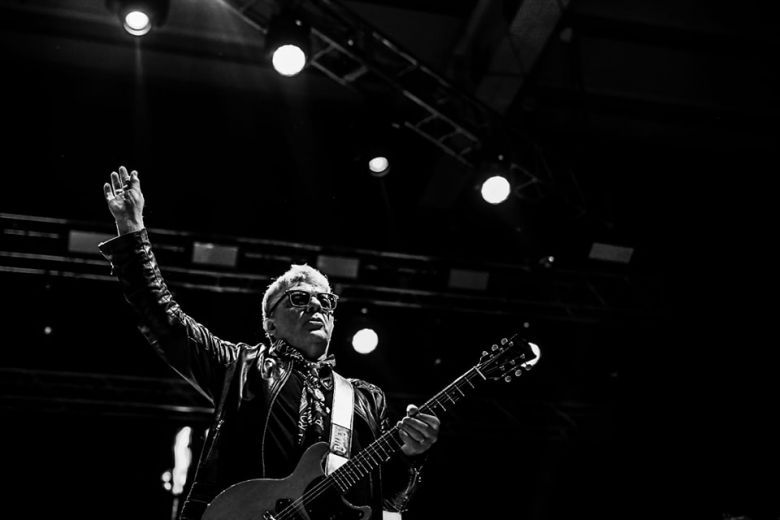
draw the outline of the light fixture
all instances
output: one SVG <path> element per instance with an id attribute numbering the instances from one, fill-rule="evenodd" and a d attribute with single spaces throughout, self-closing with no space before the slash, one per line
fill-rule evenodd
<path id="1" fill-rule="evenodd" d="M 378 155 L 372 157 L 368 162 L 368 167 L 371 174 L 376 177 L 382 177 L 389 173 L 390 168 L 390 164 L 389 160 L 386 156 L 382 155 Z"/>
<path id="2" fill-rule="evenodd" d="M 513 189 L 513 184 L 510 180 L 511 176 L 510 167 L 507 160 L 503 154 L 495 152 L 493 148 L 485 151 L 482 159 L 479 163 L 478 169 L 482 183 L 479 189 L 482 197 L 485 202 L 494 205 L 498 205 L 507 200 Z"/>
<path id="3" fill-rule="evenodd" d="M 150 32 L 152 28 L 157 27 L 163 24 L 167 16 L 169 8 L 169 0 L 107 0 L 107 4 L 110 10 L 116 13 L 124 30 L 129 34 L 136 36 L 143 36 Z"/>
<path id="4" fill-rule="evenodd" d="M 370 114 L 370 120 L 365 123 L 363 141 L 362 145 L 364 149 L 363 156 L 368 173 L 373 176 L 379 178 L 386 176 L 390 172 L 394 162 L 398 157 L 397 150 L 402 146 L 400 142 L 402 137 L 400 124 L 392 120 L 388 123 L 382 114 Z"/>
<path id="5" fill-rule="evenodd" d="M 295 76 L 305 67 L 309 59 L 311 46 L 309 26 L 299 17 L 289 11 L 282 11 L 270 20 L 265 40 L 265 48 L 275 70 L 280 74 L 287 77 Z"/>
<path id="6" fill-rule="evenodd" d="M 353 349 L 358 353 L 363 354 L 368 354 L 374 351 L 378 344 L 378 335 L 372 328 L 362 328 L 353 335 L 352 342 Z"/>
<path id="7" fill-rule="evenodd" d="M 499 204 L 505 201 L 511 192 L 511 185 L 508 179 L 502 175 L 494 175 L 484 181 L 481 188 L 481 193 L 484 200 L 491 204 Z"/>

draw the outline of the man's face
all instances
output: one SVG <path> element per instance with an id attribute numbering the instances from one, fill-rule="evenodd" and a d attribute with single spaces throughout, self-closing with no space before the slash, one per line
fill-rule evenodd
<path id="1" fill-rule="evenodd" d="M 273 303 L 281 298 L 280 302 L 269 317 L 272 322 L 272 336 L 283 339 L 299 350 L 309 359 L 316 359 L 326 352 L 332 333 L 334 322 L 333 314 L 324 311 L 315 293 L 328 292 L 326 287 L 308 282 L 301 282 L 290 287 L 287 291 L 298 290 L 313 294 L 308 305 L 303 307 L 294 307 L 287 296 L 277 295 Z"/>

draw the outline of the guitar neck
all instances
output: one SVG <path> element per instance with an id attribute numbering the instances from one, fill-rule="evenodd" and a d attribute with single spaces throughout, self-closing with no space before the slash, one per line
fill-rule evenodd
<path id="1" fill-rule="evenodd" d="M 328 476 L 344 493 L 360 480 L 389 459 L 400 449 L 403 443 L 399 435 L 399 426 L 395 425 Z M 477 367 L 473 367 L 418 408 L 419 412 L 434 415 L 439 415 L 448 411 L 486 380 L 486 378 Z"/>

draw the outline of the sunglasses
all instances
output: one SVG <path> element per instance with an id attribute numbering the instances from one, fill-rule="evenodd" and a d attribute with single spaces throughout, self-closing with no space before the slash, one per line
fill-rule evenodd
<path id="1" fill-rule="evenodd" d="M 310 304 L 312 297 L 316 296 L 323 311 L 327 312 L 331 312 L 337 307 L 338 296 L 332 293 L 326 292 L 318 292 L 312 293 L 301 290 L 288 290 L 269 309 L 268 314 L 270 315 L 279 304 L 287 297 L 292 307 L 306 307 Z"/>

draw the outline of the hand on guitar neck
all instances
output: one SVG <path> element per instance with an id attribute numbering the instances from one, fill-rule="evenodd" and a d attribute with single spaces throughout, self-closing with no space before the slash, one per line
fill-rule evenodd
<path id="1" fill-rule="evenodd" d="M 402 453 L 409 457 L 423 454 L 437 441 L 440 427 L 440 420 L 436 416 L 420 412 L 417 406 L 411 404 L 407 406 L 407 415 L 398 423 L 400 436 L 404 443 L 401 448 Z"/>

